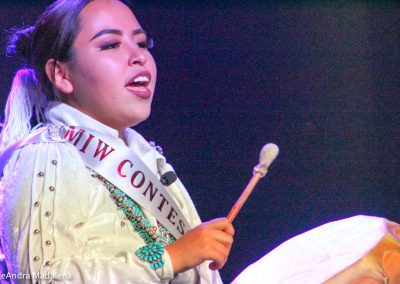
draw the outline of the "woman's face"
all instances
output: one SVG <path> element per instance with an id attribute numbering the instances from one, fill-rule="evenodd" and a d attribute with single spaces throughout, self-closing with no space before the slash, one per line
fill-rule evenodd
<path id="1" fill-rule="evenodd" d="M 156 80 L 156 66 L 154 60 L 147 47 L 147 37 L 131 10 L 121 2 L 114 0 L 95 0 L 87 5 L 80 13 L 81 29 L 76 38 L 73 47 L 73 58 L 67 69 L 73 89 L 71 93 L 66 95 L 65 102 L 86 114 L 107 125 L 120 131 L 127 127 L 136 125 L 149 117 Z"/>

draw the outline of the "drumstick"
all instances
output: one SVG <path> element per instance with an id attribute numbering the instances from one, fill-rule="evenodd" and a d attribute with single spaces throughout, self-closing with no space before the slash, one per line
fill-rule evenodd
<path id="1" fill-rule="evenodd" d="M 228 214 L 227 219 L 232 223 L 239 212 L 245 202 L 260 179 L 266 175 L 268 168 L 273 161 L 279 153 L 279 149 L 277 145 L 271 143 L 264 145 L 260 153 L 260 157 L 258 165 L 254 167 L 253 176 L 239 198 L 234 205 Z"/>

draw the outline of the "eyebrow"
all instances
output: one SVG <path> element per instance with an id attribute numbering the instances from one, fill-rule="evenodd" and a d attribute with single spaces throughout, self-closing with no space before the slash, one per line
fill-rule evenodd
<path id="1" fill-rule="evenodd" d="M 90 40 L 91 41 L 105 34 L 113 34 L 121 36 L 123 34 L 121 30 L 115 29 L 104 29 L 95 34 Z M 147 35 L 147 33 L 142 29 L 137 29 L 132 32 L 133 37 L 134 35 L 143 34 Z"/>

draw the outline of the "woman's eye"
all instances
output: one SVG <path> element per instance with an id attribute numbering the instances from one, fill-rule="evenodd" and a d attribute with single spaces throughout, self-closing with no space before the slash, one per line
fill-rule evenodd
<path id="1" fill-rule="evenodd" d="M 106 43 L 100 46 L 100 50 L 106 50 L 118 48 L 121 44 L 120 42 L 110 42 Z"/>
<path id="2" fill-rule="evenodd" d="M 138 43 L 138 46 L 141 48 L 149 49 L 153 48 L 153 41 L 150 37 L 150 39 L 145 40 Z"/>
<path id="3" fill-rule="evenodd" d="M 146 41 L 142 41 L 144 42 L 139 42 L 138 45 L 140 48 L 144 48 L 148 49 L 148 45 Z"/>

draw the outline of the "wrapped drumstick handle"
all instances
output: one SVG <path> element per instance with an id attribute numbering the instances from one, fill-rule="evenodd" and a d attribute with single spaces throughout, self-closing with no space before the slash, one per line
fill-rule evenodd
<path id="1" fill-rule="evenodd" d="M 254 167 L 253 176 L 239 198 L 234 205 L 228 214 L 227 219 L 232 223 L 240 210 L 247 199 L 258 182 L 261 178 L 265 176 L 271 163 L 272 163 L 278 154 L 279 153 L 279 149 L 277 145 L 271 143 L 264 145 L 260 153 L 260 157 L 259 164 Z"/>

